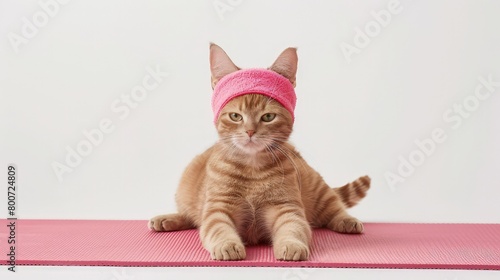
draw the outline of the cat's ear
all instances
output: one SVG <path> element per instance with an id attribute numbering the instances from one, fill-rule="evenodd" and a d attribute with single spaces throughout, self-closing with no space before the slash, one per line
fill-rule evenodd
<path id="1" fill-rule="evenodd" d="M 294 87 L 296 83 L 296 76 L 298 60 L 297 52 L 297 48 L 287 48 L 282 52 L 273 64 L 269 69 L 278 73 L 290 80 Z"/>
<path id="2" fill-rule="evenodd" d="M 240 70 L 232 61 L 224 50 L 220 47 L 214 43 L 210 43 L 210 60 L 211 80 L 212 88 L 214 88 L 218 81 L 223 77 L 233 72 Z"/>

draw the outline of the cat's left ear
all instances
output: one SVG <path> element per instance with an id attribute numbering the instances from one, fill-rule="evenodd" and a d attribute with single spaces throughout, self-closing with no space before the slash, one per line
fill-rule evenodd
<path id="1" fill-rule="evenodd" d="M 210 43 L 210 60 L 211 78 L 212 88 L 214 88 L 218 81 L 225 76 L 233 72 L 240 70 L 232 61 L 224 50 L 220 47 L 214 43 Z"/>
<path id="2" fill-rule="evenodd" d="M 269 69 L 278 73 L 290 80 L 295 88 L 296 82 L 296 76 L 298 60 L 297 52 L 297 48 L 287 48 L 281 53 L 273 64 Z"/>

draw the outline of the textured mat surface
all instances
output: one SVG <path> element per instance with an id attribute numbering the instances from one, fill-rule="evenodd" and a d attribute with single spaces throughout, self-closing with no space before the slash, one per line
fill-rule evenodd
<path id="1" fill-rule="evenodd" d="M 276 261 L 270 246 L 257 246 L 247 247 L 247 260 L 232 262 L 211 260 L 208 253 L 202 247 L 196 230 L 157 233 L 148 230 L 146 221 L 32 220 L 18 220 L 16 226 L 16 261 L 18 265 L 57 265 L 128 266 L 229 266 L 324 267 L 409 268 L 478 269 L 487 269 L 500 270 L 500 224 L 411 224 L 369 223 L 365 224 L 365 233 L 360 235 L 339 234 L 328 230 L 316 229 L 314 233 L 310 260 L 303 262 L 292 262 Z M 0 260 L 2 265 L 6 265 L 7 255 L 8 221 L 0 219 Z"/>

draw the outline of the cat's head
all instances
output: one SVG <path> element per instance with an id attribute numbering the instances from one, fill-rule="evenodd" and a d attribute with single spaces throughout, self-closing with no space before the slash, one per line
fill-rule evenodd
<path id="1" fill-rule="evenodd" d="M 271 149 L 282 143 L 287 141 L 292 131 L 294 119 L 292 114 L 294 109 L 286 108 L 281 103 L 274 99 L 265 95 L 252 92 L 233 98 L 223 106 L 221 110 L 217 114 L 215 122 L 221 142 L 222 143 L 250 155 Z M 210 65 L 212 77 L 212 87 L 215 88 L 218 82 L 225 76 L 240 70 L 231 60 L 221 47 L 211 43 L 210 50 Z M 297 54 L 295 48 L 288 48 L 280 54 L 280 55 L 268 70 L 273 71 L 287 79 L 279 78 L 285 80 L 288 84 L 284 87 L 289 87 L 293 91 L 295 84 L 297 65 Z"/>

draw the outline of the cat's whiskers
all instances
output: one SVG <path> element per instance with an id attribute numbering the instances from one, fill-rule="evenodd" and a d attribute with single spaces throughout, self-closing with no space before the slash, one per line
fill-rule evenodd
<path id="1" fill-rule="evenodd" d="M 216 160 L 219 161 L 224 161 L 224 159 L 229 159 L 240 164 L 246 167 L 251 167 L 258 170 L 259 169 L 266 165 L 266 161 L 262 160 L 262 156 L 266 156 L 263 153 L 265 147 L 263 147 L 263 151 L 257 151 L 254 153 L 250 153 L 247 151 L 245 151 L 241 144 L 237 140 L 244 140 L 246 137 L 243 135 L 239 135 L 235 134 L 235 135 L 226 136 L 218 138 L 221 145 L 223 153 L 218 154 Z M 260 143 L 257 145 L 261 145 L 264 143 Z"/>
<path id="2" fill-rule="evenodd" d="M 272 147 L 267 144 L 266 145 L 266 149 L 271 155 L 273 159 L 273 162 L 275 162 L 280 166 L 282 173 L 282 180 L 281 185 L 283 185 L 285 178 L 285 173 L 283 165 L 281 160 L 274 152 L 272 148 Z"/>
<path id="3" fill-rule="evenodd" d="M 216 153 L 214 157 L 210 160 L 215 161 L 219 161 L 223 163 L 224 159 L 230 158 L 234 158 L 235 151 L 237 148 L 233 142 L 231 141 L 232 137 L 228 136 L 220 136 L 218 142 L 223 144 L 219 146 L 222 148 L 219 153 Z"/>
<path id="4" fill-rule="evenodd" d="M 290 162 L 294 168 L 297 175 L 299 190 L 302 189 L 302 185 L 301 183 L 302 181 L 300 172 L 295 162 L 289 154 L 282 148 L 284 146 L 278 145 L 274 147 L 276 148 L 275 149 L 283 154 Z"/>
<path id="5" fill-rule="evenodd" d="M 294 157 L 299 158 L 300 158 L 300 155 L 295 151 L 289 148 L 285 145 L 281 145 L 281 148 L 286 151 L 290 152 Z M 308 168 L 304 165 L 304 161 L 299 160 L 300 163 L 303 169 L 307 169 Z"/>
<path id="6" fill-rule="evenodd" d="M 264 142 L 266 146 L 266 150 L 270 152 L 276 159 L 280 161 L 280 166 L 283 172 L 284 172 L 283 166 L 280 158 L 274 153 L 275 151 L 279 152 L 287 158 L 293 166 L 298 178 L 299 189 L 302 189 L 301 182 L 301 174 L 297 165 L 293 159 L 288 153 L 289 151 L 293 156 L 298 157 L 295 151 L 291 150 L 284 145 L 281 144 L 287 142 L 288 138 L 284 135 L 273 133 L 275 134 L 261 136 L 260 138 L 264 140 L 269 142 L 269 144 Z"/>

